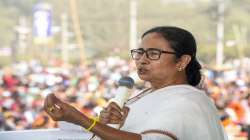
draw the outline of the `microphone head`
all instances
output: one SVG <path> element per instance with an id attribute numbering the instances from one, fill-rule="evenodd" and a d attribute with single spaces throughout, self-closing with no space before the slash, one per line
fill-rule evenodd
<path id="1" fill-rule="evenodd" d="M 119 86 L 124 86 L 128 88 L 132 89 L 134 85 L 134 81 L 131 77 L 125 76 L 126 77 L 122 77 L 118 82 Z"/>

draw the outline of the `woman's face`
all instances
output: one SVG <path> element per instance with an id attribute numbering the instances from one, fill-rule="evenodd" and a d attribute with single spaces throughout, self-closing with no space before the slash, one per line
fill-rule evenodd
<path id="1" fill-rule="evenodd" d="M 169 42 L 163 38 L 160 34 L 156 33 L 150 33 L 143 37 L 141 44 L 138 49 L 142 52 L 146 50 L 151 50 L 157 49 L 168 52 L 173 52 L 172 54 L 170 53 L 161 53 L 160 57 L 156 60 L 157 56 L 155 56 L 154 51 L 150 52 L 151 51 L 148 51 L 148 58 L 147 56 L 145 52 L 138 56 L 138 57 L 135 61 L 137 69 L 137 72 L 139 76 L 142 80 L 148 81 L 152 83 L 170 83 L 171 85 L 171 81 L 174 81 L 175 77 L 178 75 L 176 58 L 175 57 L 174 51 L 170 46 Z M 152 58 L 156 58 L 153 61 Z M 151 54 L 151 59 L 149 58 Z"/>

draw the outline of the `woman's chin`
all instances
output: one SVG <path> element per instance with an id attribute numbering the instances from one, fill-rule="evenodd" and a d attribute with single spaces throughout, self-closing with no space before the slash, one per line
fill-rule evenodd
<path id="1" fill-rule="evenodd" d="M 149 79 L 148 75 L 142 74 L 138 74 L 138 75 L 141 80 L 148 81 Z"/>

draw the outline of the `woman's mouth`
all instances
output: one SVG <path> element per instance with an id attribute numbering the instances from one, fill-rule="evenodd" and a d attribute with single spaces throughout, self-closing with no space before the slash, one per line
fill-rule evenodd
<path id="1" fill-rule="evenodd" d="M 143 68 L 138 68 L 138 73 L 139 75 L 143 75 L 147 73 L 149 71 L 147 69 Z"/>

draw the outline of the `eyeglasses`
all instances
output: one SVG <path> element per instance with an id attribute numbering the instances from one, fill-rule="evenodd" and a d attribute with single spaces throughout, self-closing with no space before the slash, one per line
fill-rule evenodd
<path id="1" fill-rule="evenodd" d="M 146 57 L 151 60 L 156 60 L 160 59 L 160 57 L 162 53 L 171 54 L 176 54 L 175 52 L 165 51 L 155 48 L 149 48 L 145 50 L 146 49 L 140 48 L 138 49 L 132 49 L 131 52 L 132 59 L 137 60 L 141 59 L 141 57 L 142 57 L 144 53 L 146 53 Z"/>

